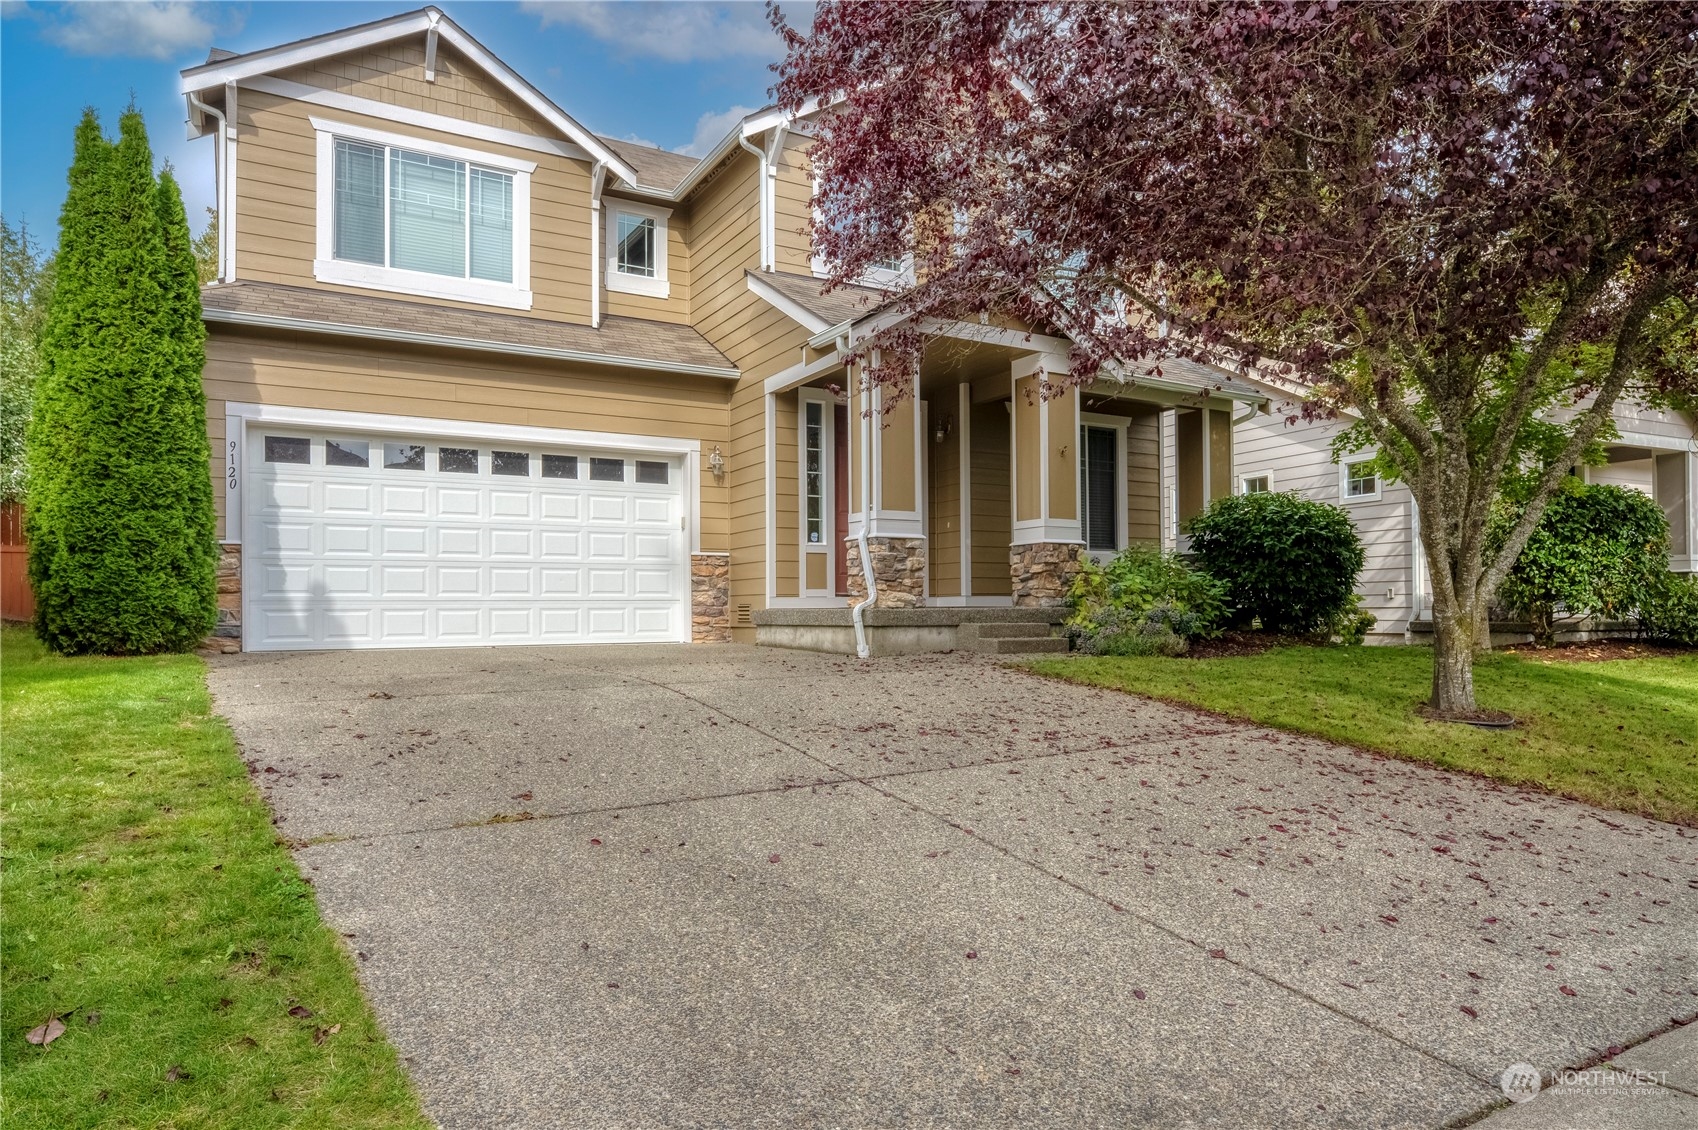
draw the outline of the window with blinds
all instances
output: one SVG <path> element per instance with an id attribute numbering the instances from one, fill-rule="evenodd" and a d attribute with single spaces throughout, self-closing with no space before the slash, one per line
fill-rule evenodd
<path id="1" fill-rule="evenodd" d="M 513 282 L 513 175 L 438 156 L 339 138 L 334 147 L 334 255 L 337 259 L 436 275 L 504 283 Z"/>

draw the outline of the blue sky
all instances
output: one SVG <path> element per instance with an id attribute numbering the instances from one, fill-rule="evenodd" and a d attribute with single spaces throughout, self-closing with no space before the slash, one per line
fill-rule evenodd
<path id="1" fill-rule="evenodd" d="M 183 99 L 176 93 L 179 69 L 203 62 L 211 45 L 242 53 L 423 7 L 425 3 L 322 2 L 95 2 L 48 4 L 4 0 L 0 7 L 0 209 L 9 223 L 26 222 L 40 240 L 53 240 L 77 121 L 85 105 L 94 105 L 110 133 L 133 94 L 146 119 L 157 159 L 171 162 L 182 180 L 192 225 L 198 230 L 213 195 L 212 142 L 185 140 Z M 597 132 L 695 153 L 706 151 L 741 114 L 764 105 L 781 49 L 759 2 L 487 2 L 438 0 L 437 6 L 587 127 Z M 789 18 L 806 22 L 812 4 L 784 4 Z"/>

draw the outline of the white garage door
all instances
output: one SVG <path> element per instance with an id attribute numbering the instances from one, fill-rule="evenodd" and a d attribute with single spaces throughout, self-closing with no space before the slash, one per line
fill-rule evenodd
<path id="1" fill-rule="evenodd" d="M 419 436 L 320 431 L 256 422 L 248 431 L 244 542 L 244 645 L 249 650 L 688 640 L 688 573 L 681 457 Z"/>

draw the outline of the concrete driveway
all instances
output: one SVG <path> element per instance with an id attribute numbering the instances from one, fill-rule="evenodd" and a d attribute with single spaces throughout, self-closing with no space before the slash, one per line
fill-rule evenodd
<path id="1" fill-rule="evenodd" d="M 1105 692 L 1058 684 L 962 654 L 871 661 L 747 647 L 624 647 L 252 654 L 215 661 L 211 686 L 333 926 L 348 936 L 364 985 L 443 1127 L 1447 1126 L 1503 1104 L 1499 1076 L 1516 1061 L 1549 1070 L 1588 1063 L 1698 1013 L 1698 833 Z M 1698 1125 L 1698 1097 L 1659 1087 L 1623 1101 L 1621 1125 Z"/>

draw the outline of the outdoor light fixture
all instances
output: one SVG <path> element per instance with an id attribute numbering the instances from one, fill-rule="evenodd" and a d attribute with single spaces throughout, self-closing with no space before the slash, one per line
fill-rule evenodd
<path id="1" fill-rule="evenodd" d="M 725 460 L 717 444 L 708 458 L 708 464 L 713 475 L 716 479 L 722 477 L 725 472 Z"/>
<path id="2" fill-rule="evenodd" d="M 941 444 L 952 431 L 952 417 L 944 416 L 937 421 L 934 427 L 934 441 Z"/>

